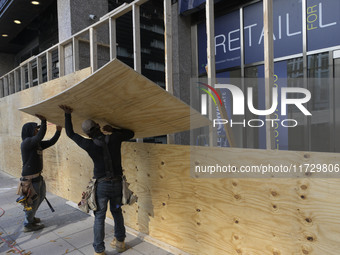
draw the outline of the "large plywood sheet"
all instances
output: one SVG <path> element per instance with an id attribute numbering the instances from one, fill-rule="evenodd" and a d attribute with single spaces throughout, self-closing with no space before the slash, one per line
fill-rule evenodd
<path id="1" fill-rule="evenodd" d="M 200 127 L 209 124 L 209 120 L 204 117 L 177 98 L 170 94 L 148 79 L 121 62 L 115 59 L 84 80 L 68 89 L 42 102 L 20 109 L 25 112 L 33 115 L 38 114 L 44 115 L 50 122 L 63 126 L 64 124 L 64 116 L 63 112 L 57 105 L 64 104 L 74 107 L 73 120 L 74 128 L 76 132 L 81 133 L 81 123 L 86 119 L 92 118 L 101 124 L 110 124 L 117 127 L 130 129 L 135 132 L 135 138 L 156 136 L 188 130 L 194 127 Z"/>

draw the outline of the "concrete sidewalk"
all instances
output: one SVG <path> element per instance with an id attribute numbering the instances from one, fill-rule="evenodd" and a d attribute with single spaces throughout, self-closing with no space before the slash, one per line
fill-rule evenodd
<path id="1" fill-rule="evenodd" d="M 0 171 L 0 254 L 52 255 L 56 255 L 69 254 L 73 255 L 84 254 L 95 254 L 92 246 L 93 238 L 93 230 L 92 230 L 94 219 L 93 217 L 67 204 L 66 200 L 50 193 L 47 193 L 47 197 L 56 211 L 53 214 L 44 200 L 36 215 L 41 219 L 45 226 L 45 228 L 39 231 L 26 233 L 22 233 L 24 216 L 23 207 L 15 202 L 18 196 L 16 194 L 18 179 Z M 168 255 L 172 254 L 140 239 L 127 233 L 126 244 L 129 249 L 121 254 L 126 255 L 152 255 Z M 105 230 L 106 234 L 105 240 L 106 248 L 106 255 L 118 254 L 109 244 L 113 238 L 114 234 L 112 225 L 106 224 Z"/>

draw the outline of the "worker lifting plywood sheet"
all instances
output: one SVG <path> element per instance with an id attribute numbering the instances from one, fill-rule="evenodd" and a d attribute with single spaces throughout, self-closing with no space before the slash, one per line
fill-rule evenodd
<path id="1" fill-rule="evenodd" d="M 82 133 L 81 124 L 85 119 L 93 119 L 102 125 L 107 124 L 118 127 L 130 129 L 135 132 L 135 138 L 156 136 L 174 133 L 208 125 L 209 120 L 180 100 L 167 92 L 145 77 L 115 58 L 114 60 L 110 62 L 82 81 L 66 90 L 54 96 L 39 103 L 20 109 L 20 110 L 33 115 L 40 114 L 46 117 L 48 121 L 58 125 L 64 126 L 64 112 L 57 106 L 62 104 L 71 106 L 74 110 L 72 115 L 74 130 L 79 133 Z"/>

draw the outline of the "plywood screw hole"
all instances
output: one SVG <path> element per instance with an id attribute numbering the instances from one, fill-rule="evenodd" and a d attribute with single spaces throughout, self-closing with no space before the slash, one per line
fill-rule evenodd
<path id="1" fill-rule="evenodd" d="M 273 205 L 273 208 L 276 209 L 277 209 L 277 205 Z"/>
<path id="2" fill-rule="evenodd" d="M 237 249 L 236 252 L 241 254 L 242 252 L 242 250 L 241 249 Z"/>
<path id="3" fill-rule="evenodd" d="M 309 154 L 305 154 L 304 157 L 305 158 L 310 158 L 310 155 Z"/>
<path id="4" fill-rule="evenodd" d="M 163 202 L 162 205 L 165 206 L 167 204 Z"/>
<path id="5" fill-rule="evenodd" d="M 303 195 L 301 195 L 300 197 L 301 199 L 305 199 L 307 198 Z"/>
<path id="6" fill-rule="evenodd" d="M 234 237 L 235 240 L 238 240 L 239 238 L 236 234 Z"/>
<path id="7" fill-rule="evenodd" d="M 163 179 L 163 177 L 164 176 L 160 175 L 160 178 Z"/>
<path id="8" fill-rule="evenodd" d="M 272 191 L 271 194 L 271 195 L 275 197 L 279 194 L 275 191 Z"/>
<path id="9" fill-rule="evenodd" d="M 314 238 L 310 236 L 309 237 L 308 235 L 307 240 L 312 242 L 313 240 L 314 242 Z"/>
<path id="10" fill-rule="evenodd" d="M 162 165 L 164 165 L 166 163 L 162 161 L 161 164 Z"/>
<path id="11" fill-rule="evenodd" d="M 200 209 L 196 209 L 197 213 L 198 212 L 202 211 Z"/>
<path id="12" fill-rule="evenodd" d="M 231 184 L 235 187 L 238 185 L 236 184 L 238 183 L 234 182 Z"/>
<path id="13" fill-rule="evenodd" d="M 148 172 L 147 176 L 150 177 L 150 174 Z"/>
<path id="14" fill-rule="evenodd" d="M 309 251 L 308 251 L 304 249 L 302 250 L 303 254 L 309 254 Z"/>
<path id="15" fill-rule="evenodd" d="M 197 222 L 197 225 L 200 226 L 202 224 L 199 222 Z"/>
<path id="16" fill-rule="evenodd" d="M 308 187 L 306 185 L 302 185 L 299 187 L 303 190 L 306 190 Z"/>
<path id="17" fill-rule="evenodd" d="M 241 196 L 237 194 L 233 196 L 235 197 L 234 198 L 237 200 L 241 199 Z"/>
<path id="18" fill-rule="evenodd" d="M 235 224 L 238 224 L 240 222 L 237 220 L 235 220 Z"/>
<path id="19" fill-rule="evenodd" d="M 312 219 L 310 218 L 306 218 L 305 220 L 306 222 L 311 223 L 312 221 Z"/>
<path id="20" fill-rule="evenodd" d="M 151 217 L 153 215 L 150 213 L 147 214 Z"/>

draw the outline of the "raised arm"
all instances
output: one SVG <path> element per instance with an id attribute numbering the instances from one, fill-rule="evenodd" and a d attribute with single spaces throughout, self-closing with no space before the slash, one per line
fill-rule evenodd
<path id="1" fill-rule="evenodd" d="M 41 142 L 44 137 L 46 133 L 46 118 L 44 116 L 37 114 L 36 113 L 36 117 L 37 117 L 41 120 L 41 124 L 40 128 L 38 132 L 35 136 L 31 137 L 29 142 L 31 146 L 35 145 Z"/>
<path id="2" fill-rule="evenodd" d="M 56 131 L 53 137 L 49 140 L 45 141 L 41 141 L 41 145 L 42 149 L 45 149 L 55 144 L 58 140 L 60 136 L 62 128 L 61 126 L 57 126 L 56 129 Z"/>
<path id="3" fill-rule="evenodd" d="M 126 129 L 122 129 L 114 128 L 113 127 L 109 125 L 105 125 L 103 128 L 103 131 L 114 133 L 120 136 L 120 137 L 122 141 L 126 141 L 134 137 L 134 132 L 130 130 Z"/>
<path id="4" fill-rule="evenodd" d="M 59 105 L 59 106 L 63 111 L 64 109 L 65 117 L 65 128 L 67 136 L 73 140 L 75 142 L 82 148 L 86 150 L 86 149 L 89 145 L 91 143 L 91 139 L 87 139 L 74 132 L 73 127 L 72 121 L 71 114 L 73 111 L 73 110 L 70 106 L 64 105 Z"/>

